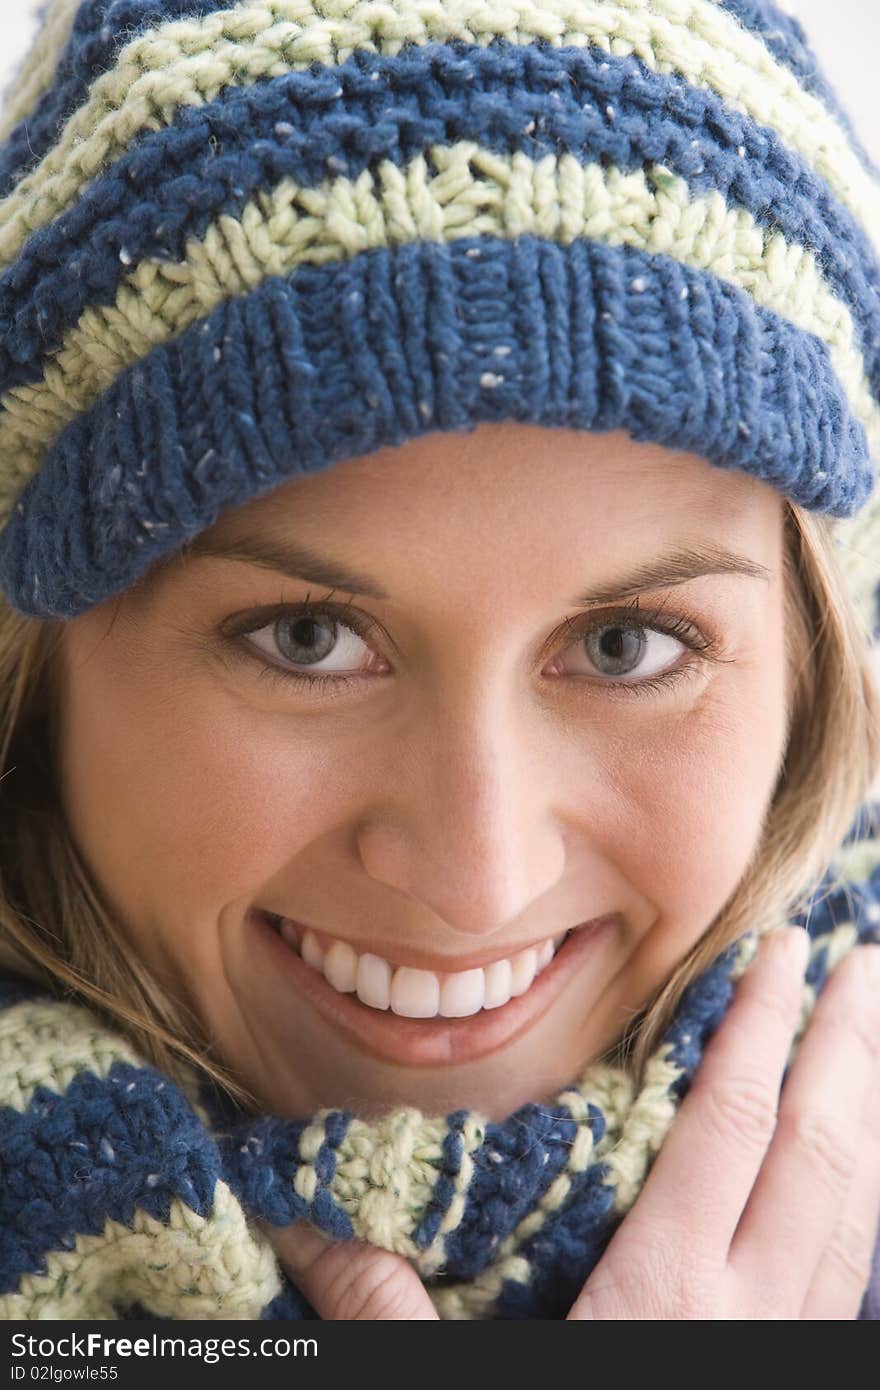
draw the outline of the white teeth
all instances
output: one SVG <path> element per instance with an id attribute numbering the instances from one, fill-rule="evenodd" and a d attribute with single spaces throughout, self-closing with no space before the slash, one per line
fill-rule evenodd
<path id="1" fill-rule="evenodd" d="M 479 1012 L 484 1002 L 485 976 L 482 967 L 462 972 L 447 974 L 443 977 L 440 992 L 439 1013 L 444 1017 L 465 1017 Z"/>
<path id="2" fill-rule="evenodd" d="M 282 936 L 287 943 L 299 951 L 299 945 L 294 927 L 287 918 L 281 918 L 279 929 Z"/>
<path id="3" fill-rule="evenodd" d="M 417 1018 L 432 1018 L 438 1014 L 440 999 L 440 982 L 435 972 L 410 967 L 399 967 L 394 972 L 391 988 L 390 1002 L 392 1011 L 402 1016 Z"/>
<path id="4" fill-rule="evenodd" d="M 529 989 L 537 975 L 546 968 L 569 933 L 563 932 L 535 947 L 525 948 L 514 957 L 495 961 L 486 967 L 459 972 L 440 973 L 406 966 L 394 967 L 382 957 L 370 952 L 358 955 L 348 942 L 336 939 L 325 953 L 314 930 L 306 929 L 298 943 L 296 930 L 288 919 L 282 918 L 278 926 L 282 936 L 311 968 L 323 973 L 329 984 L 340 993 L 356 992 L 361 1002 L 370 1007 L 413 1018 L 462 1018 L 500 1007 Z"/>
<path id="5" fill-rule="evenodd" d="M 307 929 L 304 934 L 300 951 L 303 960 L 317 970 L 322 970 L 324 953 L 316 935 L 311 929 Z"/>
<path id="6" fill-rule="evenodd" d="M 357 954 L 347 942 L 337 940 L 329 949 L 323 962 L 323 972 L 329 983 L 339 992 L 353 992 L 357 989 L 358 959 Z M 320 963 L 316 968 L 321 970 Z"/>
<path id="7" fill-rule="evenodd" d="M 483 1008 L 488 1009 L 495 1008 L 507 1003 L 511 996 L 511 985 L 512 967 L 509 959 L 503 959 L 494 962 L 484 968 L 485 982 L 485 994 Z"/>
<path id="8" fill-rule="evenodd" d="M 541 947 L 537 949 L 537 960 L 536 973 L 540 972 L 548 965 L 554 954 L 554 944 L 552 939 L 548 939 Z"/>
<path id="9" fill-rule="evenodd" d="M 536 952 L 534 948 L 527 948 L 514 957 L 511 963 L 512 967 L 511 995 L 518 996 L 525 993 L 532 983 L 536 974 L 537 964 Z"/>
<path id="10" fill-rule="evenodd" d="M 389 963 L 383 958 L 371 953 L 365 953 L 359 957 L 358 963 L 356 988 L 358 997 L 363 1003 L 381 1010 L 388 1010 L 390 1003 L 391 978 L 392 972 Z"/>

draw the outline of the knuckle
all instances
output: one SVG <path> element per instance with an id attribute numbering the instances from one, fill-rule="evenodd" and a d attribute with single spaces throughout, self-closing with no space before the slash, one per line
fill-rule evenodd
<path id="1" fill-rule="evenodd" d="M 875 999 L 880 983 L 880 942 L 858 942 L 853 950 L 840 962 L 836 972 L 843 976 L 848 976 L 849 980 L 864 996 L 867 1003 Z"/>
<path id="2" fill-rule="evenodd" d="M 880 1055 L 880 1041 L 877 1027 L 880 1002 L 880 990 L 874 982 L 873 962 L 880 960 L 880 945 L 858 945 L 836 966 L 817 1003 L 817 1014 L 821 1009 L 839 1029 L 850 1031 L 855 1025 L 859 1032 L 860 1039 L 873 1057 Z"/>
<path id="3" fill-rule="evenodd" d="M 750 1006 L 749 1013 L 737 1012 L 735 1023 L 732 1017 L 730 1021 L 737 1030 L 744 1045 L 753 1044 L 756 1027 L 754 1016 L 755 1011 L 764 1016 L 756 1022 L 758 1027 L 772 1027 L 774 1031 L 781 1027 L 787 1035 L 793 1030 L 798 997 L 794 991 L 788 992 L 779 988 L 778 982 L 770 982 L 760 975 L 752 977 L 748 973 L 746 977 L 750 987 L 748 998 Z"/>
<path id="4" fill-rule="evenodd" d="M 358 1262 L 345 1273 L 336 1292 L 336 1304 L 339 1319 L 383 1320 L 402 1318 L 406 1297 L 398 1258 L 390 1252 L 382 1252 Z"/>
<path id="5" fill-rule="evenodd" d="M 781 1115 L 778 1127 L 786 1145 L 794 1149 L 833 1192 L 842 1194 L 848 1190 L 856 1171 L 857 1155 L 851 1144 L 851 1139 L 829 1115 L 818 1109 Z"/>
<path id="6" fill-rule="evenodd" d="M 843 1025 L 853 1033 L 859 1045 L 866 1055 L 870 1062 L 876 1064 L 880 1057 L 880 1029 L 878 1029 L 876 1017 L 867 1015 L 863 1010 L 855 1010 L 845 1021 Z"/>
<path id="7" fill-rule="evenodd" d="M 754 1078 L 738 1078 L 708 1086 L 705 1091 L 703 1109 L 705 1122 L 725 1139 L 734 1137 L 766 1148 L 772 1137 L 777 1123 L 777 1109 L 775 1097 L 764 1084 Z"/>
<path id="8" fill-rule="evenodd" d="M 868 1097 L 865 1120 L 865 1141 L 880 1158 L 880 1080 L 875 1075 L 872 1079 L 873 1083 Z"/>
<path id="9" fill-rule="evenodd" d="M 837 967 L 827 989 L 822 992 L 816 1006 L 816 1023 L 846 1042 L 854 1037 L 869 1059 L 876 1062 L 880 1057 L 880 1030 L 877 1026 L 877 1014 L 876 1001 L 869 999 L 862 970 L 858 969 L 857 952 L 854 952 Z M 844 966 L 849 967 L 844 978 Z"/>
<path id="10" fill-rule="evenodd" d="M 872 1271 L 872 1251 L 870 1245 L 866 1244 L 864 1229 L 848 1221 L 841 1221 L 836 1228 L 822 1258 L 841 1281 L 855 1293 L 862 1293 L 870 1282 Z"/>
<path id="11" fill-rule="evenodd" d="M 687 1248 L 659 1231 L 647 1229 L 636 1233 L 625 1259 L 610 1267 L 598 1266 L 588 1285 L 596 1299 L 605 1307 L 612 1303 L 622 1310 L 617 1316 L 669 1320 L 697 1320 L 709 1316 L 717 1301 L 720 1272 L 715 1261 L 694 1244 Z M 609 1314 L 598 1312 L 600 1318 Z"/>

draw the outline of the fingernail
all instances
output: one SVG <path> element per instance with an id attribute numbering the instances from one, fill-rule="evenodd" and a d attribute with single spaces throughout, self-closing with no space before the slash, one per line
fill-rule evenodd
<path id="1" fill-rule="evenodd" d="M 880 988 L 880 943 L 867 942 L 858 946 L 865 966 L 868 980 L 873 989 Z"/>
<path id="2" fill-rule="evenodd" d="M 791 963 L 792 969 L 797 968 L 802 974 L 808 962 L 810 942 L 807 931 L 801 927 L 788 926 L 778 935 L 781 937 L 780 948 Z"/>

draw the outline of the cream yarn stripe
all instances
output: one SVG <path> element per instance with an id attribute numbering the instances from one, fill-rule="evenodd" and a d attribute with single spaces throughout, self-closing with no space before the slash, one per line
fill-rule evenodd
<path id="1" fill-rule="evenodd" d="M 215 1183 L 209 1215 L 201 1216 L 179 1197 L 172 1200 L 167 1222 L 158 1221 L 136 1206 L 131 1228 L 109 1219 L 100 1235 L 77 1234 L 74 1250 L 48 1252 L 46 1274 L 25 1274 L 16 1293 L 0 1295 L 0 1320 L 80 1317 L 114 1319 L 113 1303 L 127 1295 L 152 1307 L 158 1315 L 170 1318 L 259 1318 L 266 1304 L 282 1291 L 277 1259 L 267 1238 L 251 1229 L 240 1203 L 222 1178 Z M 145 1060 L 122 1035 L 110 1030 L 86 1008 L 76 1004 L 41 998 L 22 1001 L 0 1012 L 0 1103 L 24 1113 L 39 1086 L 64 1094 L 76 1075 L 85 1071 L 104 1080 L 116 1061 L 141 1069 Z M 83 1290 L 95 1288 L 89 1309 L 82 1306 Z M 179 1277 L 168 1283 L 166 1267 L 179 1271 Z M 198 1107 L 199 1118 L 209 1123 L 204 1107 Z M 159 1080 L 157 1091 L 169 1083 Z"/>
<path id="2" fill-rule="evenodd" d="M 853 598 L 868 642 L 872 641 L 873 631 L 880 618 L 880 611 L 876 594 L 880 580 L 880 489 L 875 478 L 874 491 L 870 499 L 855 516 L 847 518 L 832 518 L 830 527 L 838 563 L 844 577 L 849 594 Z"/>
<path id="3" fill-rule="evenodd" d="M 310 1205 L 313 1201 L 318 1184 L 318 1179 L 313 1163 L 326 1137 L 325 1126 L 327 1111 L 320 1112 L 313 1121 L 305 1129 L 299 1139 L 299 1154 L 301 1159 L 306 1160 L 297 1170 L 294 1177 L 294 1192 Z"/>
<path id="4" fill-rule="evenodd" d="M 463 1145 L 462 1159 L 453 1183 L 453 1196 L 432 1243 L 417 1255 L 417 1267 L 421 1275 L 426 1278 L 435 1274 L 445 1263 L 447 1237 L 461 1224 L 467 1203 L 467 1193 L 474 1174 L 473 1154 L 484 1141 L 486 1120 L 477 1113 L 471 1113 L 467 1118 L 460 1133 Z"/>
<path id="5" fill-rule="evenodd" d="M 73 24 L 81 0 L 52 0 L 42 22 L 18 71 L 4 91 L 2 109 L 0 113 L 0 141 L 5 141 L 15 127 L 33 110 L 41 96 L 53 83 L 63 52 L 72 32 Z"/>
<path id="6" fill-rule="evenodd" d="M 65 424 L 89 407 L 123 370 L 234 296 L 247 293 L 272 275 L 287 275 L 303 263 L 324 264 L 373 248 L 422 240 L 449 242 L 463 236 L 536 234 L 566 245 L 580 237 L 666 255 L 693 269 L 709 271 L 748 292 L 759 305 L 778 313 L 827 344 L 832 363 L 855 414 L 865 427 L 872 455 L 880 457 L 880 405 L 873 399 L 849 310 L 827 284 L 811 251 L 758 224 L 745 208 L 729 207 L 717 189 L 695 198 L 684 180 L 660 165 L 628 174 L 597 164 L 582 165 L 573 155 L 548 155 L 536 162 L 520 151 L 501 157 L 471 141 L 432 147 L 433 175 L 421 153 L 403 170 L 387 159 L 353 179 L 338 176 L 308 189 L 287 178 L 249 203 L 239 219 L 223 213 L 201 239 L 189 239 L 185 261 L 174 263 L 155 258 L 141 262 L 120 284 L 115 305 L 87 308 L 57 354 L 47 361 L 44 381 L 15 387 L 0 398 L 0 452 L 10 466 L 0 494 L 0 518 L 8 513 L 23 483 L 39 468 L 46 450 Z"/>
<path id="7" fill-rule="evenodd" d="M 714 91 L 761 124 L 774 128 L 824 179 L 865 228 L 880 253 L 880 186 L 861 165 L 841 127 L 821 101 L 802 89 L 792 71 L 776 61 L 762 42 L 711 0 L 545 0 L 538 12 L 528 0 L 384 0 L 252 0 L 198 20 L 176 20 L 136 38 L 121 49 L 116 66 L 96 79 L 83 106 L 71 115 L 57 143 L 0 205 L 0 269 L 12 263 L 31 234 L 61 215 L 101 171 L 114 162 L 140 132 L 170 124 L 178 108 L 209 103 L 224 86 L 243 86 L 318 62 L 331 66 L 345 61 L 357 47 L 395 56 L 406 43 L 424 44 L 457 38 L 485 46 L 498 35 L 515 44 L 529 44 L 542 37 L 557 46 L 596 46 L 616 55 L 635 54 L 658 73 L 677 72 L 693 84 Z"/>
<path id="8" fill-rule="evenodd" d="M 332 1197 L 351 1219 L 355 1237 L 414 1259 L 422 1255 L 412 1238 L 434 1189 L 443 1141 L 449 1131 L 444 1119 L 427 1118 L 412 1107 L 401 1107 L 369 1124 L 354 1115 L 336 1151 L 334 1174 L 329 1186 Z M 294 1192 L 311 1206 L 320 1185 L 314 1163 L 326 1138 L 326 1119 L 333 1112 L 323 1109 L 301 1133 L 298 1146 L 301 1163 L 294 1176 Z"/>
<path id="9" fill-rule="evenodd" d="M 39 1085 L 63 1095 L 78 1072 L 88 1070 L 103 1080 L 117 1060 L 141 1068 L 144 1060 L 122 1036 L 111 1032 L 85 1008 L 71 1003 L 36 998 L 22 1001 L 0 1011 L 0 1105 L 26 1112 Z"/>
<path id="10" fill-rule="evenodd" d="M 429 1277 L 443 1264 L 447 1236 L 460 1224 L 465 1208 L 465 1198 L 473 1173 L 472 1153 L 484 1142 L 486 1120 L 477 1113 L 469 1114 L 461 1131 L 462 1159 L 453 1183 L 453 1196 L 431 1244 L 422 1250 L 413 1239 L 434 1193 L 445 1140 L 450 1130 L 445 1119 L 426 1116 L 412 1107 L 402 1106 L 368 1123 L 354 1115 L 336 1151 L 335 1171 L 328 1188 L 334 1200 L 351 1217 L 356 1237 L 401 1254 L 413 1260 L 422 1276 Z M 317 1157 L 320 1142 L 309 1127 L 300 1138 L 300 1155 L 309 1161 Z M 307 1201 L 313 1200 L 316 1183 L 313 1167 L 301 1189 L 297 1172 L 294 1190 Z M 328 1111 L 316 1118 L 322 1129 Z"/>
<path id="11" fill-rule="evenodd" d="M 259 1320 L 266 1305 L 283 1290 L 278 1263 L 267 1237 L 253 1231 L 238 1200 L 224 1181 L 217 1179 L 210 1216 L 201 1217 L 179 1198 L 171 1200 L 167 1222 L 160 1222 L 135 1205 L 131 1228 L 109 1218 L 99 1235 L 77 1234 L 73 1250 L 47 1252 L 45 1274 L 24 1274 L 17 1292 L 0 1295 L 0 1320 L 73 1319 L 116 1320 L 115 1303 L 143 1302 L 156 1316 L 177 1320 L 216 1319 Z"/>
<path id="12" fill-rule="evenodd" d="M 839 847 L 834 860 L 835 867 L 844 881 L 867 881 L 880 860 L 878 853 L 878 840 L 867 839 L 857 841 L 849 845 Z M 868 902 L 864 908 L 866 919 L 873 924 L 880 924 L 880 903 Z M 880 542 L 874 556 L 880 555 Z"/>

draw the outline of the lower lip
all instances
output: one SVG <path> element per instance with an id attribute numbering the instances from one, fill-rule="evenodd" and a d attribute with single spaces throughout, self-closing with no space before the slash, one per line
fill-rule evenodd
<path id="1" fill-rule="evenodd" d="M 508 1004 L 461 1019 L 436 1018 L 432 1020 L 411 1019 L 363 1004 L 355 994 L 343 994 L 335 990 L 318 971 L 305 963 L 266 916 L 257 910 L 249 916 L 263 948 L 270 953 L 269 966 L 354 1046 L 378 1059 L 406 1065 L 427 1067 L 480 1060 L 515 1040 L 550 1009 L 570 979 L 612 934 L 619 923 L 615 917 L 605 918 L 573 932 L 524 994 L 511 998 Z"/>

